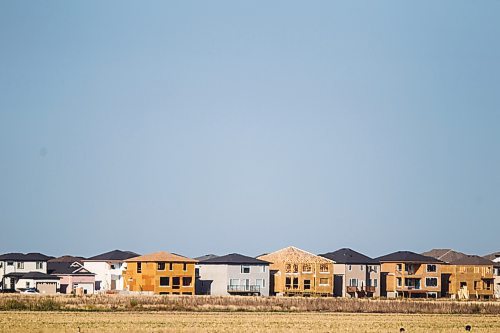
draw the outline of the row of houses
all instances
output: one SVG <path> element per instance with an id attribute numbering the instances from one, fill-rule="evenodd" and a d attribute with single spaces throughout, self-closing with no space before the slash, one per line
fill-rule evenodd
<path id="1" fill-rule="evenodd" d="M 437 298 L 444 297 L 466 299 L 487 299 L 500 298 L 500 252 L 485 256 L 469 255 L 449 249 L 436 249 L 420 254 L 408 251 L 399 251 L 376 258 L 372 258 L 348 248 L 317 255 L 291 246 L 274 252 L 254 257 L 234 253 L 221 256 L 213 255 L 191 258 L 168 252 L 159 252 L 143 255 L 128 251 L 116 250 L 88 258 L 69 256 L 54 258 L 38 253 L 9 253 L 0 255 L 0 291 L 5 292 L 35 292 L 47 294 L 61 293 L 66 294 L 78 292 L 85 294 L 102 293 L 135 293 L 169 295 L 243 295 L 278 296 L 312 296 L 412 298 L 416 297 Z"/>

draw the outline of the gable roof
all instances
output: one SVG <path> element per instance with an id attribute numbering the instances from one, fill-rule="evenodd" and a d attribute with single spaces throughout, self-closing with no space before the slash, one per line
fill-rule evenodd
<path id="1" fill-rule="evenodd" d="M 59 280 L 60 278 L 56 276 L 39 272 L 30 272 L 21 276 L 20 279 L 24 279 L 43 280 Z"/>
<path id="2" fill-rule="evenodd" d="M 182 262 L 193 263 L 197 262 L 197 260 L 176 254 L 171 253 L 163 251 L 153 253 L 134 257 L 124 260 L 127 262 Z"/>
<path id="3" fill-rule="evenodd" d="M 29 253 L 25 254 L 21 253 L 5 253 L 7 254 L 0 255 L 0 261 L 22 261 L 26 262 L 31 261 L 47 261 L 53 257 L 48 256 L 40 253 Z"/>
<path id="4" fill-rule="evenodd" d="M 365 255 L 353 250 L 349 248 L 343 248 L 336 251 L 323 254 L 320 254 L 320 256 L 335 261 L 335 263 L 346 264 L 378 264 L 378 262 L 371 258 Z"/>
<path id="5" fill-rule="evenodd" d="M 243 255 L 236 253 L 226 255 L 222 256 L 204 260 L 199 262 L 199 264 L 225 264 L 232 265 L 230 264 L 238 265 L 245 264 L 252 265 L 269 265 L 269 262 L 251 257 Z"/>
<path id="6" fill-rule="evenodd" d="M 83 257 L 78 257 L 69 255 L 65 255 L 60 257 L 49 259 L 48 262 L 51 263 L 68 263 L 81 262 L 86 259 Z"/>
<path id="7" fill-rule="evenodd" d="M 212 254 L 208 254 L 201 256 L 193 258 L 196 260 L 201 261 L 203 261 L 209 259 L 211 259 L 219 257 L 218 255 Z"/>
<path id="8" fill-rule="evenodd" d="M 139 254 L 129 251 L 128 251 L 115 250 L 108 252 L 94 256 L 84 260 L 82 261 L 123 261 L 127 259 L 139 256 Z"/>
<path id="9" fill-rule="evenodd" d="M 489 260 L 490 260 L 494 261 L 492 260 L 499 259 L 500 261 L 500 252 L 495 252 L 484 256 L 483 257 Z"/>
<path id="10" fill-rule="evenodd" d="M 432 257 L 426 256 L 409 251 L 398 251 L 390 254 L 375 258 L 376 261 L 381 262 L 402 262 L 423 263 L 443 263 L 442 261 Z"/>
<path id="11" fill-rule="evenodd" d="M 333 261 L 329 259 L 322 257 L 300 249 L 293 246 L 290 246 L 271 253 L 263 255 L 258 257 L 258 259 L 267 261 L 271 263 L 285 262 L 286 263 L 333 263 Z"/>
<path id="12" fill-rule="evenodd" d="M 47 274 L 58 275 L 96 275 L 84 268 L 82 264 L 78 262 L 50 262 L 49 260 L 47 267 Z"/>
<path id="13" fill-rule="evenodd" d="M 432 257 L 445 262 L 449 263 L 456 260 L 467 256 L 467 254 L 450 249 L 432 249 L 432 250 L 422 253 L 422 255 Z"/>
<path id="14" fill-rule="evenodd" d="M 467 256 L 458 259 L 454 261 L 450 262 L 450 264 L 455 265 L 493 265 L 492 261 L 482 257 L 475 255 L 465 255 Z"/>

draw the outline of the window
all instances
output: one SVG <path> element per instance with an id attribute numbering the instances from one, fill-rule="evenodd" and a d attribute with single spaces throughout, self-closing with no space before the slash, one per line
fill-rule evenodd
<path id="1" fill-rule="evenodd" d="M 426 286 L 429 287 L 437 287 L 438 285 L 438 279 L 434 277 L 430 278 L 426 278 Z"/>
<path id="2" fill-rule="evenodd" d="M 328 273 L 329 271 L 329 265 L 327 264 L 320 264 L 320 273 Z"/>
<path id="3" fill-rule="evenodd" d="M 161 271 L 165 270 L 166 266 L 165 262 L 158 262 L 157 265 L 157 270 Z"/>
<path id="4" fill-rule="evenodd" d="M 480 281 L 474 281 L 474 290 L 479 290 L 480 288 Z"/>
<path id="5" fill-rule="evenodd" d="M 183 277 L 182 280 L 182 285 L 186 287 L 189 286 L 191 286 L 192 281 L 192 277 Z"/>
<path id="6" fill-rule="evenodd" d="M 377 287 L 378 285 L 378 280 L 377 279 L 373 279 L 373 284 L 372 285 L 373 287 Z"/>
<path id="7" fill-rule="evenodd" d="M 293 280 L 293 289 L 298 289 L 299 287 L 299 279 L 296 277 L 294 277 Z"/>
<path id="8" fill-rule="evenodd" d="M 398 271 L 402 271 L 402 264 L 397 264 L 396 267 L 397 272 Z"/>
<path id="9" fill-rule="evenodd" d="M 172 288 L 175 289 L 179 289 L 180 285 L 180 277 L 173 277 L 172 280 L 172 286 L 173 284 Z"/>
<path id="10" fill-rule="evenodd" d="M 364 269 L 364 265 L 361 265 L 360 268 L 361 271 L 365 270 Z"/>
<path id="11" fill-rule="evenodd" d="M 286 264 L 285 267 L 285 272 L 287 273 L 291 273 L 291 264 Z"/>
<path id="12" fill-rule="evenodd" d="M 312 268 L 311 264 L 303 264 L 302 269 L 303 267 L 303 273 L 310 273 L 312 272 Z"/>
<path id="13" fill-rule="evenodd" d="M 318 284 L 323 285 L 329 285 L 329 279 L 327 278 L 320 278 L 320 283 Z"/>
<path id="14" fill-rule="evenodd" d="M 183 271 L 187 271 L 187 263 L 183 263 Z"/>
<path id="15" fill-rule="evenodd" d="M 30 288 L 30 283 L 28 280 L 26 283 L 26 288 Z"/>
<path id="16" fill-rule="evenodd" d="M 474 267 L 474 273 L 479 273 L 480 272 L 480 268 L 478 267 Z"/>
<path id="17" fill-rule="evenodd" d="M 354 278 L 351 278 L 349 281 L 349 286 L 353 287 L 357 287 L 358 285 L 358 280 Z"/>
<path id="18" fill-rule="evenodd" d="M 402 279 L 399 277 L 397 277 L 397 286 L 400 287 L 401 287 L 402 283 Z"/>
<path id="19" fill-rule="evenodd" d="M 427 267 L 427 272 L 436 272 L 437 270 L 437 268 L 435 264 L 428 264 Z"/>
<path id="20" fill-rule="evenodd" d="M 170 278 L 168 277 L 160 277 L 160 286 L 169 286 L 170 284 Z"/>
<path id="21" fill-rule="evenodd" d="M 239 279 L 230 279 L 230 286 L 238 286 L 239 284 Z"/>
<path id="22" fill-rule="evenodd" d="M 246 266 L 242 265 L 241 268 L 241 273 L 247 274 L 250 273 L 250 266 Z"/>
<path id="23" fill-rule="evenodd" d="M 288 289 L 292 288 L 291 287 L 291 279 L 290 277 L 286 277 L 285 283 L 285 287 Z"/>
<path id="24" fill-rule="evenodd" d="M 137 264 L 137 273 L 141 273 L 142 271 L 142 264 L 143 263 L 139 262 Z"/>
<path id="25" fill-rule="evenodd" d="M 4 267 L 3 266 L 3 262 L 0 262 L 0 268 Z"/>
<path id="26" fill-rule="evenodd" d="M 304 280 L 304 290 L 310 290 L 311 288 L 311 280 Z"/>
<path id="27" fill-rule="evenodd" d="M 348 265 L 348 270 L 351 271 L 352 271 L 352 265 Z"/>
<path id="28" fill-rule="evenodd" d="M 24 262 L 17 262 L 17 269 L 24 269 Z"/>
<path id="29" fill-rule="evenodd" d="M 39 261 L 37 262 L 36 263 L 36 269 L 43 269 L 43 262 Z"/>
<path id="30" fill-rule="evenodd" d="M 110 269 L 115 269 L 116 268 L 114 264 L 111 264 L 110 267 Z"/>
<path id="31" fill-rule="evenodd" d="M 265 280 L 263 279 L 256 279 L 256 285 L 260 287 L 260 288 L 264 288 L 265 286 Z"/>
<path id="32" fill-rule="evenodd" d="M 293 273 L 298 273 L 298 264 L 293 264 Z"/>
<path id="33" fill-rule="evenodd" d="M 266 272 L 266 267 L 267 266 L 263 265 L 261 267 L 261 272 L 264 273 Z"/>
<path id="34" fill-rule="evenodd" d="M 13 266 L 14 264 L 14 262 L 10 261 L 8 263 L 7 261 L 7 266 Z"/>
<path id="35" fill-rule="evenodd" d="M 173 269 L 173 263 L 170 263 L 169 266 L 169 270 L 172 271 Z"/>

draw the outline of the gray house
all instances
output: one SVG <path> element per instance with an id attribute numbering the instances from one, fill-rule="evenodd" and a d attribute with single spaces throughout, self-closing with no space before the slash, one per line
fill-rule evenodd
<path id="1" fill-rule="evenodd" d="M 269 296 L 270 275 L 269 268 L 269 262 L 234 253 L 227 255 L 204 260 L 198 263 L 198 272 L 196 282 L 196 290 L 197 294 L 208 295 L 257 295 Z"/>
<path id="2" fill-rule="evenodd" d="M 367 256 L 348 248 L 343 248 L 333 252 L 326 253 L 319 255 L 334 261 L 334 296 L 341 297 L 376 297 L 380 296 L 380 264 L 373 259 Z"/>

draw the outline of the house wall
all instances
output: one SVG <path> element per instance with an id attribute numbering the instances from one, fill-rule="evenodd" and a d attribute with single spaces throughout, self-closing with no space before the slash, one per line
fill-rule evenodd
<path id="1" fill-rule="evenodd" d="M 194 295 L 195 287 L 195 263 L 186 263 L 186 270 L 183 269 L 185 263 L 179 262 L 173 263 L 172 271 L 169 268 L 170 262 L 166 262 L 165 270 L 158 270 L 158 262 L 141 262 L 141 272 L 137 272 L 137 262 L 128 262 L 126 271 L 124 273 L 124 282 L 126 290 L 137 292 L 152 292 L 156 294 L 183 294 Z M 160 277 L 169 277 L 169 286 L 160 286 Z M 178 288 L 174 288 L 173 283 L 174 276 L 180 278 L 180 285 Z M 183 277 L 191 278 L 190 286 L 183 286 Z"/>
<path id="2" fill-rule="evenodd" d="M 395 297 L 410 293 L 415 297 L 419 292 L 425 292 L 426 295 L 435 294 L 439 297 L 441 292 L 441 265 L 432 263 L 432 265 L 436 265 L 436 272 L 427 272 L 427 263 L 406 263 L 402 262 L 398 263 L 388 262 L 389 263 L 382 263 L 380 271 L 386 275 L 386 280 L 385 282 L 387 297 Z M 420 279 L 420 289 L 418 290 L 406 287 L 405 284 L 405 278 Z M 437 286 L 426 286 L 426 279 L 427 277 L 437 278 Z M 406 271 L 411 264 L 415 268 L 410 273 Z M 401 286 L 396 285 L 399 277 L 401 280 Z M 398 264 L 403 265 L 400 272 L 397 268 Z"/>
<path id="3" fill-rule="evenodd" d="M 0 261 L 0 285 L 1 289 L 9 289 L 11 285 L 10 278 L 5 278 L 4 280 L 4 275 L 11 273 L 21 273 L 36 272 L 47 273 L 47 262 L 42 261 L 38 262 L 40 264 L 40 268 L 37 268 L 37 262 L 35 261 L 28 261 L 22 262 L 24 267 L 19 269 L 18 262 L 14 261 Z M 8 265 L 9 262 L 12 262 L 12 265 Z M 3 280 L 3 285 L 1 284 Z"/>
<path id="4" fill-rule="evenodd" d="M 57 275 L 60 279 L 60 287 L 61 293 L 71 294 L 75 286 L 81 287 L 88 292 L 86 294 L 90 294 L 94 293 L 95 277 L 90 275 Z M 67 285 L 66 290 L 62 290 L 64 285 Z"/>
<path id="5" fill-rule="evenodd" d="M 380 296 L 380 265 L 353 264 L 345 264 L 344 283 L 344 297 L 350 294 L 346 292 L 348 287 L 351 283 L 351 279 L 356 279 L 358 289 L 361 290 L 367 286 L 370 285 L 376 284 L 375 289 L 373 296 L 376 297 Z M 351 294 L 351 296 L 358 297 L 361 293 L 354 293 L 356 294 Z M 370 278 L 372 282 L 370 284 Z"/>
<path id="6" fill-rule="evenodd" d="M 15 286 L 16 290 L 20 290 L 28 288 L 35 288 L 39 289 L 39 292 L 43 294 L 56 294 L 60 286 L 60 282 L 57 280 L 49 279 L 45 280 L 41 279 L 26 279 L 20 278 L 17 282 Z M 47 287 L 48 284 L 51 287 Z"/>
<path id="7" fill-rule="evenodd" d="M 277 263 L 272 263 L 269 268 L 271 272 L 275 271 L 273 276 L 274 282 L 274 293 L 280 295 L 305 294 L 303 293 L 329 296 L 333 296 L 333 263 L 301 263 L 279 262 Z M 287 272 L 287 263 L 292 266 L 297 265 L 298 270 L 295 273 L 293 267 L 291 272 Z M 304 265 L 311 265 L 311 272 L 304 272 Z M 304 289 L 304 283 L 306 280 L 310 281 L 310 289 Z M 286 286 L 287 278 L 292 279 L 292 288 Z M 298 278 L 298 288 L 293 288 L 293 279 Z M 320 265 L 326 265 L 328 271 L 321 272 Z M 324 284 L 320 282 L 326 280 Z"/>
<path id="8" fill-rule="evenodd" d="M 470 298 L 492 298 L 494 294 L 495 290 L 493 270 L 493 265 L 443 265 L 443 273 L 446 273 L 450 274 L 448 296 L 457 297 L 462 284 L 465 282 Z"/>
<path id="9" fill-rule="evenodd" d="M 249 285 L 257 285 L 257 279 L 263 280 L 263 285 L 260 289 L 260 295 L 265 296 L 269 296 L 270 274 L 268 265 L 241 265 L 237 264 L 233 265 L 216 265 L 212 264 L 208 265 L 199 264 L 199 270 L 200 280 L 212 280 L 210 295 L 231 295 L 228 292 L 228 286 L 232 280 L 239 280 L 238 284 L 242 285 L 246 284 L 241 280 L 249 280 Z M 250 273 L 241 273 L 242 269 L 241 266 L 248 266 L 250 269 Z"/>
<path id="10" fill-rule="evenodd" d="M 123 273 L 126 268 L 126 263 L 119 261 L 84 261 L 84 267 L 89 271 L 95 274 L 95 290 L 107 291 L 110 290 L 124 290 L 124 284 Z"/>

